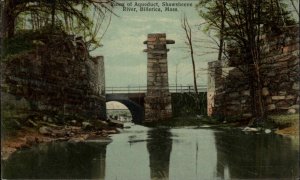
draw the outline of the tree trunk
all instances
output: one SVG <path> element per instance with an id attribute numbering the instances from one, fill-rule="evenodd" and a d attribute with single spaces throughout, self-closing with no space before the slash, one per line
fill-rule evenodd
<path id="1" fill-rule="evenodd" d="M 3 37 L 6 38 L 10 38 L 14 36 L 15 28 L 15 20 L 16 18 L 14 14 L 14 2 L 10 1 L 6 1 L 3 8 L 2 21 L 2 28 Z"/>
<path id="2" fill-rule="evenodd" d="M 220 35 L 219 49 L 218 56 L 218 60 L 221 61 L 223 52 L 224 40 L 224 33 L 223 35 L 224 31 L 223 33 L 225 26 L 225 22 L 226 14 L 225 14 L 226 12 L 224 8 L 225 8 L 225 1 L 223 0 L 222 1 L 221 7 L 222 5 L 221 12 L 221 20 Z"/>
<path id="3" fill-rule="evenodd" d="M 53 0 L 52 4 L 51 15 L 51 28 L 52 32 L 54 32 L 55 22 L 55 18 L 56 4 L 56 0 Z"/>

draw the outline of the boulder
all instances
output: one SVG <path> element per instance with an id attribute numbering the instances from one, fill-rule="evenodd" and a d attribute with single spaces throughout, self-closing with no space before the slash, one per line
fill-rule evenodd
<path id="1" fill-rule="evenodd" d="M 96 120 L 94 123 L 95 128 L 97 129 L 101 129 L 105 128 L 109 126 L 108 122 L 100 120 Z"/>
<path id="2" fill-rule="evenodd" d="M 91 127 L 93 127 L 91 123 L 89 122 L 84 121 L 83 123 L 82 121 L 82 129 L 85 130 L 89 130 L 93 128 Z"/>
<path id="3" fill-rule="evenodd" d="M 267 106 L 267 110 L 270 110 L 268 111 L 276 109 L 276 105 L 275 104 L 271 104 Z"/>
<path id="4" fill-rule="evenodd" d="M 252 132 L 256 132 L 260 130 L 257 128 L 246 127 L 241 131 Z"/>
<path id="5" fill-rule="evenodd" d="M 39 128 L 39 133 L 44 135 L 48 135 L 52 133 L 52 129 L 46 126 L 43 126 Z"/>
<path id="6" fill-rule="evenodd" d="M 77 123 L 77 121 L 76 120 L 72 120 L 70 121 L 72 125 L 76 125 Z"/>
<path id="7" fill-rule="evenodd" d="M 265 129 L 264 133 L 265 132 L 267 134 L 271 133 L 271 130 L 269 129 Z"/>
<path id="8" fill-rule="evenodd" d="M 262 95 L 264 96 L 268 96 L 270 94 L 268 89 L 269 88 L 266 87 L 262 88 Z"/>
<path id="9" fill-rule="evenodd" d="M 292 89 L 295 90 L 299 90 L 299 83 L 297 82 L 293 84 Z"/>
<path id="10" fill-rule="evenodd" d="M 272 96 L 272 100 L 281 100 L 285 99 L 285 96 Z"/>
<path id="11" fill-rule="evenodd" d="M 295 114 L 297 112 L 296 109 L 288 109 L 288 112 L 286 113 L 291 114 Z"/>

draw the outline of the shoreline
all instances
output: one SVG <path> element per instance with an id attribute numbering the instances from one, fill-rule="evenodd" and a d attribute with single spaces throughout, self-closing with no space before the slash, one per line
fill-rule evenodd
<path id="1" fill-rule="evenodd" d="M 1 153 L 1 160 L 3 161 L 7 160 L 10 156 L 12 154 L 18 150 L 29 148 L 35 145 L 43 143 L 60 142 L 60 141 L 67 142 L 75 142 L 73 143 L 82 142 L 91 139 L 96 139 L 111 140 L 109 135 L 119 133 L 116 125 L 113 127 L 106 127 L 100 130 L 94 129 L 90 129 L 86 130 L 82 127 L 78 126 L 67 125 L 63 126 L 55 126 L 51 128 L 51 133 L 40 133 L 41 129 L 37 129 L 32 127 L 24 127 L 20 130 L 17 130 L 15 135 L 8 135 L 1 138 L 1 146 L 2 144 Z M 184 125 L 178 121 L 173 124 L 166 125 L 170 128 L 177 128 L 189 126 L 193 125 L 202 126 L 208 125 L 212 128 L 219 128 L 223 129 L 237 127 L 248 127 L 244 124 L 234 123 L 207 123 L 207 121 L 198 121 L 197 125 L 193 122 L 194 123 L 187 123 Z M 299 138 L 299 123 L 295 123 L 290 126 L 278 129 L 272 130 L 273 133 L 279 135 L 286 137 L 293 138 Z"/>
<path id="2" fill-rule="evenodd" d="M 65 142 L 75 142 L 73 143 L 82 142 L 91 139 L 96 139 L 111 140 L 108 135 L 120 133 L 116 128 L 111 128 L 100 130 L 84 130 L 80 127 L 76 126 L 66 126 L 58 130 L 54 131 L 50 134 L 41 134 L 38 130 L 34 128 L 30 128 L 26 127 L 19 130 L 13 135 L 6 135 L 5 137 L 1 137 L 1 146 L 2 144 L 1 153 L 1 161 L 5 161 L 15 152 L 22 149 L 30 148 L 35 145 L 43 143 L 60 142 L 60 141 Z"/>

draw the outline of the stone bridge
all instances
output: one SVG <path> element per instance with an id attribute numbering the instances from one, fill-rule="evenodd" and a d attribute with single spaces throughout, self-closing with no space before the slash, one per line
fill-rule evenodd
<path id="1" fill-rule="evenodd" d="M 132 116 L 132 121 L 136 124 L 143 124 L 145 121 L 145 99 L 147 90 L 147 86 L 137 86 L 135 87 L 106 87 L 106 102 L 114 101 L 119 102 L 126 106 L 129 110 Z M 169 86 L 169 91 L 171 95 L 176 94 L 190 93 L 194 93 L 194 89 L 193 86 L 187 86 L 189 85 L 184 86 L 181 85 L 177 86 Z M 198 86 L 199 93 L 200 92 L 206 92 L 206 87 L 204 86 Z"/>

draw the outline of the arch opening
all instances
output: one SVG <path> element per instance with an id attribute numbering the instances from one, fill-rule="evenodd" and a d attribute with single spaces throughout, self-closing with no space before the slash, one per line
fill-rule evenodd
<path id="1" fill-rule="evenodd" d="M 108 119 L 118 120 L 122 122 L 132 122 L 133 119 L 132 114 L 132 113 L 127 106 L 120 102 L 116 101 L 108 101 L 107 103 L 106 101 L 107 118 Z"/>

